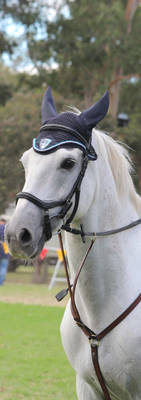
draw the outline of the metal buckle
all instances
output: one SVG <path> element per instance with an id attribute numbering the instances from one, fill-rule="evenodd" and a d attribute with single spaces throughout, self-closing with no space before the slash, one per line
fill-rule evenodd
<path id="1" fill-rule="evenodd" d="M 91 334 L 89 337 L 89 341 L 91 346 L 94 347 L 98 347 L 100 343 L 96 335 L 97 334 Z"/>
<path id="2" fill-rule="evenodd" d="M 76 324 L 80 327 L 83 328 L 84 326 L 83 322 L 75 320 Z"/>

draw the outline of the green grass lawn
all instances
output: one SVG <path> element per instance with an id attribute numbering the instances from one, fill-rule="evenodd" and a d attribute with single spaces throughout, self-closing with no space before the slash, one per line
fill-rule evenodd
<path id="1" fill-rule="evenodd" d="M 76 400 L 75 385 L 75 375 L 67 360 L 62 347 L 59 331 L 60 323 L 64 312 L 64 308 L 36 305 L 11 304 L 0 302 L 0 400 L 18 400 L 22 399 L 43 400 Z M 2 289 L 6 291 L 9 286 L 5 285 Z"/>

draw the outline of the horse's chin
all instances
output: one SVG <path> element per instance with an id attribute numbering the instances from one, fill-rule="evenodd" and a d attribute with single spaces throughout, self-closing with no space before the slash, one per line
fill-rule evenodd
<path id="1" fill-rule="evenodd" d="M 44 245 L 44 243 L 49 241 L 54 233 L 56 233 L 60 230 L 63 223 L 63 220 L 60 219 L 56 217 L 55 217 L 50 220 L 50 225 L 45 226 L 40 229 L 38 235 L 38 231 L 33 231 L 32 233 L 32 230 L 29 225 L 27 228 L 25 227 L 18 232 L 17 231 L 17 235 L 7 232 L 8 226 L 7 224 L 5 235 L 6 233 L 6 239 L 9 249 L 10 254 L 15 258 L 29 259 L 33 259 L 39 255 L 40 255 L 42 249 Z M 31 240 L 24 240 L 27 239 L 27 233 L 31 235 Z M 10 239 L 9 241 L 9 237 L 10 235 Z"/>
<path id="2" fill-rule="evenodd" d="M 33 259 L 40 255 L 41 251 L 43 248 L 45 241 L 48 240 L 45 234 L 43 234 L 39 240 L 38 243 L 36 243 L 32 250 L 34 250 L 27 256 L 31 259 Z"/>
<path id="3" fill-rule="evenodd" d="M 52 228 L 51 232 L 45 232 L 40 239 L 34 250 L 32 254 L 28 256 L 29 258 L 33 259 L 39 255 L 44 245 L 44 243 L 49 241 L 52 237 L 52 235 L 57 234 L 61 228 L 63 224 L 63 220 L 60 220 L 58 225 L 58 218 L 55 217 L 54 220 L 52 218 L 51 224 L 51 228 Z"/>
<path id="4" fill-rule="evenodd" d="M 14 240 L 10 243 L 9 252 L 14 258 L 25 259 L 25 260 L 29 259 L 33 259 L 37 257 L 40 253 L 44 245 L 46 238 L 44 234 L 43 234 L 39 240 L 38 243 L 31 243 L 33 244 L 24 248 L 26 249 L 21 249 Z"/>
<path id="5" fill-rule="evenodd" d="M 58 224 L 58 218 L 54 217 L 55 218 L 51 220 L 51 232 L 45 232 L 40 239 L 33 252 L 29 257 L 32 259 L 33 259 L 39 255 L 44 245 L 44 243 L 49 241 L 52 237 L 52 235 L 58 234 L 57 233 L 61 228 L 63 224 L 63 220 L 60 220 Z"/>

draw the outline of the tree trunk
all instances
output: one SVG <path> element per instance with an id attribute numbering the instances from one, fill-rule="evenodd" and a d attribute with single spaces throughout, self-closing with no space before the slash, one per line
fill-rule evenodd
<path id="1" fill-rule="evenodd" d="M 141 0 L 128 0 L 128 1 L 125 13 L 125 18 L 127 22 L 127 34 L 130 34 L 132 26 L 132 20 L 134 15 L 137 8 L 141 2 Z"/>
<path id="2" fill-rule="evenodd" d="M 121 81 L 122 71 L 122 67 L 117 65 L 117 69 L 116 67 L 113 73 L 112 80 L 110 86 L 110 114 L 114 120 L 115 118 L 116 120 L 117 114 L 119 101 L 120 89 Z"/>
<path id="3" fill-rule="evenodd" d="M 34 269 L 33 273 L 32 282 L 38 284 L 43 284 L 47 283 L 48 277 L 48 264 L 46 262 L 42 262 L 40 258 L 41 257 L 37 257 L 34 262 Z"/>
<path id="4" fill-rule="evenodd" d="M 112 75 L 112 79 L 110 85 L 110 114 L 112 117 L 112 118 L 116 119 L 118 110 L 119 101 L 120 91 L 121 79 L 123 79 L 123 69 L 121 64 L 119 65 L 117 59 L 115 63 L 115 68 Z M 139 5 L 140 3 L 141 5 L 141 0 L 128 0 L 125 12 L 125 19 L 127 22 L 127 34 L 128 36 L 131 32 L 132 26 L 132 21 L 136 10 Z"/>

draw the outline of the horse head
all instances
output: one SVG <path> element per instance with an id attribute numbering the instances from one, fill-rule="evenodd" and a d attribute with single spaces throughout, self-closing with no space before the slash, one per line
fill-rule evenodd
<path id="1" fill-rule="evenodd" d="M 88 163 L 97 159 L 97 155 L 91 141 L 92 135 L 92 130 L 105 115 L 108 109 L 109 103 L 109 97 L 108 92 L 93 106 L 79 114 L 68 112 L 57 113 L 50 87 L 44 94 L 41 111 L 42 117 L 42 125 L 38 136 L 33 141 L 33 147 L 24 153 L 21 159 L 25 172 L 25 184 L 22 191 L 17 196 L 17 204 L 14 214 L 6 228 L 6 238 L 11 252 L 17 256 L 22 256 L 35 257 L 41 250 L 45 241 L 50 239 L 53 233 L 59 231 L 64 223 L 70 224 L 75 215 L 78 219 L 77 211 L 79 203 L 81 182 L 82 182 Z M 84 194 L 87 199 L 87 204 L 85 212 L 89 206 L 93 193 L 91 190 L 90 193 Z"/>

